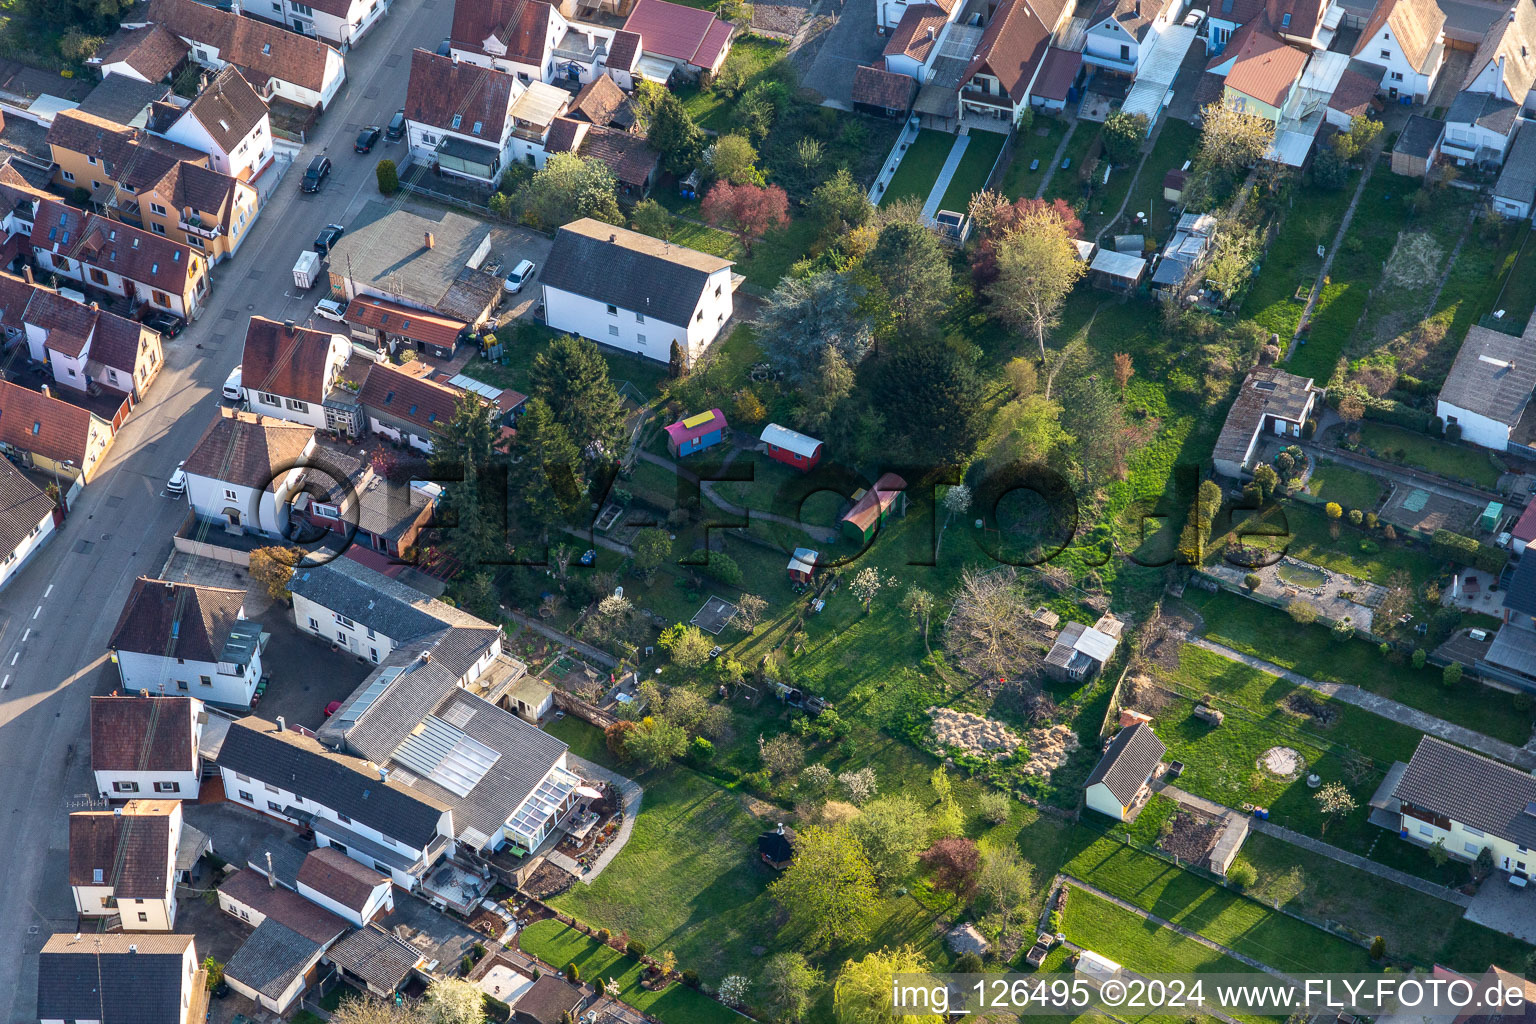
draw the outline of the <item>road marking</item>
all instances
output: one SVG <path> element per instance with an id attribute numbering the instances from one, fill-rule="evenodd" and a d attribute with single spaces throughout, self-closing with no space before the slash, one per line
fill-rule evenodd
<path id="1" fill-rule="evenodd" d="M 38 605 L 36 608 L 32 617 L 35 620 L 39 616 L 41 609 L 41 605 Z"/>
<path id="2" fill-rule="evenodd" d="M 19 657 L 19 650 L 13 654 L 13 658 L 11 662 L 11 666 L 15 666 Z"/>
<path id="3" fill-rule="evenodd" d="M 3 681 L 0 681 L 0 690 L 8 689 L 10 684 L 10 674 L 5 674 Z"/>
<path id="4" fill-rule="evenodd" d="M 24 632 L 21 642 L 26 642 L 30 635 L 30 628 L 27 628 Z"/>
<path id="5" fill-rule="evenodd" d="M 54 587 L 54 584 L 49 584 L 45 590 L 44 597 L 46 598 L 51 595 L 51 592 Z"/>

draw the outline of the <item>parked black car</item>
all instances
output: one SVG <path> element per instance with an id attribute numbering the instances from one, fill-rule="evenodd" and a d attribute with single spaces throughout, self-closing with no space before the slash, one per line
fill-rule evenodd
<path id="1" fill-rule="evenodd" d="M 368 154 L 381 137 L 381 130 L 379 126 L 366 126 L 360 132 L 355 142 L 354 151 L 360 154 Z"/>
<path id="2" fill-rule="evenodd" d="M 314 250 L 324 255 L 328 254 L 331 248 L 344 233 L 344 227 L 338 224 L 329 224 L 322 229 L 314 243 Z"/>
<path id="3" fill-rule="evenodd" d="M 331 162 L 327 156 L 319 155 L 314 158 L 305 173 L 301 183 L 301 190 L 307 193 L 317 193 L 328 176 L 331 170 Z"/>
<path id="4" fill-rule="evenodd" d="M 405 132 L 405 112 L 402 107 L 392 117 L 386 129 L 386 137 L 392 141 L 397 141 L 403 137 Z"/>
<path id="5" fill-rule="evenodd" d="M 173 338 L 180 334 L 186 325 L 185 321 L 175 315 L 164 312 L 157 312 L 147 317 L 144 322 L 147 326 L 156 331 L 166 338 Z"/>

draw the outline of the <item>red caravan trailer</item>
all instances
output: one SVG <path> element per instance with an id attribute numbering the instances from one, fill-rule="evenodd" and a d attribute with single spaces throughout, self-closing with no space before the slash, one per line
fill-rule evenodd
<path id="1" fill-rule="evenodd" d="M 760 439 L 766 446 L 766 451 L 770 458 L 803 471 L 807 471 L 817 465 L 822 454 L 823 442 L 771 422 L 763 430 Z"/>

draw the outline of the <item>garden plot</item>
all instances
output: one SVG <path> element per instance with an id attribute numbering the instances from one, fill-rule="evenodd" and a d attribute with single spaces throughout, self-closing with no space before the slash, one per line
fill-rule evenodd
<path id="1" fill-rule="evenodd" d="M 1251 569 L 1222 562 L 1209 567 L 1203 572 L 1287 607 L 1293 602 L 1305 602 L 1316 608 L 1322 618 L 1331 622 L 1347 620 L 1360 629 L 1370 633 L 1376 609 L 1388 595 L 1386 588 L 1359 578 L 1286 556 L 1274 564 Z M 1249 587 L 1250 576 L 1258 577 L 1258 587 Z"/>
<path id="2" fill-rule="evenodd" d="M 1467 533 L 1483 510 L 1482 506 L 1460 500 L 1407 483 L 1394 485 L 1392 494 L 1380 514 L 1381 519 L 1398 527 L 1412 529 L 1427 535 L 1441 528 L 1460 533 Z"/>

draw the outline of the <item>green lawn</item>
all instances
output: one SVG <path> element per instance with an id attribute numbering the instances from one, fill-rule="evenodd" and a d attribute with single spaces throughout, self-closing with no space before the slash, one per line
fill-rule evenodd
<path id="1" fill-rule="evenodd" d="M 1012 160 L 1005 173 L 1000 187 L 1004 195 L 1011 200 L 1035 197 L 1047 171 L 1051 165 L 1052 158 L 1067 130 L 1067 122 L 1058 118 L 1037 116 L 1031 131 L 1016 136 Z M 1039 166 L 1033 172 L 1028 168 L 1033 160 L 1038 160 Z"/>
<path id="2" fill-rule="evenodd" d="M 1248 293 L 1240 312 L 1242 318 L 1256 320 L 1265 330 L 1279 335 L 1282 347 L 1288 345 L 1300 321 L 1306 290 L 1311 288 L 1323 263 L 1316 253 L 1317 245 L 1333 245 L 1333 239 L 1358 182 L 1359 172 L 1351 172 L 1345 184 L 1338 190 L 1314 189 L 1299 182 L 1295 183 L 1279 232 L 1264 254 L 1262 269 Z M 1298 288 L 1302 289 L 1302 301 L 1295 297 Z"/>
<path id="3" fill-rule="evenodd" d="M 1237 540 L 1240 530 L 1249 532 L 1240 541 L 1247 546 L 1285 552 L 1305 561 L 1387 586 L 1395 572 L 1405 572 L 1414 581 L 1426 579 L 1438 573 L 1443 562 L 1427 553 L 1422 545 L 1409 546 L 1404 541 L 1386 541 L 1380 533 L 1340 521 L 1338 539 L 1333 537 L 1324 508 L 1291 500 L 1253 513 L 1232 513 L 1236 518 L 1232 531 L 1212 540 L 1213 556 L 1228 542 Z M 1274 531 L 1276 535 L 1262 535 L 1259 531 Z"/>
<path id="4" fill-rule="evenodd" d="M 921 202 L 926 200 L 955 141 L 955 135 L 928 129 L 923 129 L 909 146 L 887 188 L 881 195 L 881 203 L 914 196 Z"/>
<path id="5" fill-rule="evenodd" d="M 960 162 L 940 203 L 940 208 L 965 213 L 968 209 L 971 196 L 984 188 L 1000 153 L 1008 137 L 1001 133 L 977 130 L 968 135 L 969 142 Z"/>
<path id="6" fill-rule="evenodd" d="M 603 979 L 617 982 L 622 1001 L 669 1024 L 714 1024 L 739 1017 L 728 1008 L 686 985 L 675 983 L 657 993 L 641 986 L 641 965 L 639 961 L 620 953 L 588 936 L 553 919 L 548 919 L 531 924 L 518 935 L 518 944 L 525 951 L 563 971 L 568 964 L 575 963 L 583 979 Z"/>
<path id="7" fill-rule="evenodd" d="M 741 69 L 745 76 L 744 92 L 759 80 L 764 71 L 783 56 L 785 43 L 757 36 L 744 35 L 735 39 L 722 70 L 733 67 Z M 717 131 L 724 131 L 730 128 L 729 117 L 732 101 L 710 89 L 699 89 L 695 86 L 686 86 L 676 91 L 683 99 L 684 107 L 701 127 Z M 704 0 L 696 0 L 688 6 L 710 7 Z"/>
<path id="8" fill-rule="evenodd" d="M 1371 972 L 1377 969 L 1363 948 L 1202 879 L 1179 868 L 1108 837 L 1098 835 L 1084 823 L 1073 836 L 1081 844 L 1063 870 L 1164 919 L 1194 931 L 1241 954 L 1286 972 Z"/>
<path id="9" fill-rule="evenodd" d="M 1203 633 L 1211 639 L 1277 664 L 1312 679 L 1351 684 L 1507 742 L 1522 744 L 1531 736 L 1531 713 L 1513 711 L 1509 695 L 1470 682 L 1450 691 L 1442 685 L 1440 669 L 1429 666 L 1416 670 L 1405 664 L 1395 664 L 1382 657 L 1377 648 L 1364 640 L 1339 641 L 1322 625 L 1297 625 L 1283 611 L 1224 592 L 1211 594 L 1189 592 L 1185 598 L 1199 609 L 1204 621 Z"/>
<path id="10" fill-rule="evenodd" d="M 736 269 L 745 276 L 748 284 L 763 289 L 772 289 L 785 275 L 792 264 L 807 254 L 819 230 L 809 218 L 792 217 L 788 226 L 771 231 L 754 243 L 751 254 L 739 258 Z"/>
<path id="11" fill-rule="evenodd" d="M 528 372 L 533 359 L 558 333 L 542 325 L 528 320 L 519 320 L 512 329 L 497 331 L 505 353 L 501 363 L 490 362 L 476 354 L 462 371 L 467 375 L 496 387 L 513 388 L 526 394 L 531 393 L 532 387 Z M 599 349 L 608 363 L 610 375 L 615 384 L 628 381 L 648 397 L 653 397 L 661 380 L 666 377 L 667 364 L 599 345 Z"/>
<path id="12" fill-rule="evenodd" d="M 1502 225 L 1496 242 L 1489 243 L 1482 235 L 1480 227 L 1476 225 L 1459 252 L 1429 319 L 1446 326 L 1445 337 L 1410 372 L 1434 387 L 1442 384 L 1469 327 L 1496 307 L 1496 303 L 1507 273 L 1513 266 L 1522 243 L 1529 233 L 1529 224 L 1523 223 L 1518 227 Z"/>
<path id="13" fill-rule="evenodd" d="M 1454 480 L 1461 480 L 1489 490 L 1496 488 L 1500 473 L 1485 450 L 1446 442 L 1422 433 L 1387 424 L 1366 420 L 1359 424 L 1361 443 L 1382 459 L 1402 462 Z"/>
<path id="14" fill-rule="evenodd" d="M 1498 309 L 1506 310 L 1504 318 L 1518 324 L 1526 322 L 1536 310 L 1536 242 L 1531 241 L 1529 229 L 1522 229 L 1518 257 L 1510 264 L 1508 272 L 1504 277 L 1494 303 L 1487 309 L 1478 312 L 1490 313 Z"/>
<path id="15" fill-rule="evenodd" d="M 1044 197 L 1048 199 L 1062 198 L 1075 206 L 1084 199 L 1084 189 L 1080 174 L 1085 156 L 1098 137 L 1097 126 L 1079 121 L 1060 159 L 1055 161 L 1055 168 Z M 1062 160 L 1070 160 L 1070 165 L 1065 171 L 1060 167 Z M 1102 175 L 1102 167 L 1098 173 Z"/>
<path id="16" fill-rule="evenodd" d="M 1387 487 L 1382 480 L 1369 474 L 1330 460 L 1319 459 L 1307 483 L 1306 490 L 1308 494 L 1323 502 L 1335 502 L 1345 509 L 1375 510 L 1381 501 Z"/>
<path id="17" fill-rule="evenodd" d="M 1131 192 L 1131 201 L 1126 208 L 1127 219 L 1139 212 L 1147 213 L 1146 234 L 1159 242 L 1167 240 L 1174 222 L 1171 203 L 1163 197 L 1163 180 L 1169 170 L 1181 167 L 1194 151 L 1199 141 L 1199 129 L 1188 122 L 1172 117 L 1164 118 L 1157 142 L 1146 160 Z"/>

